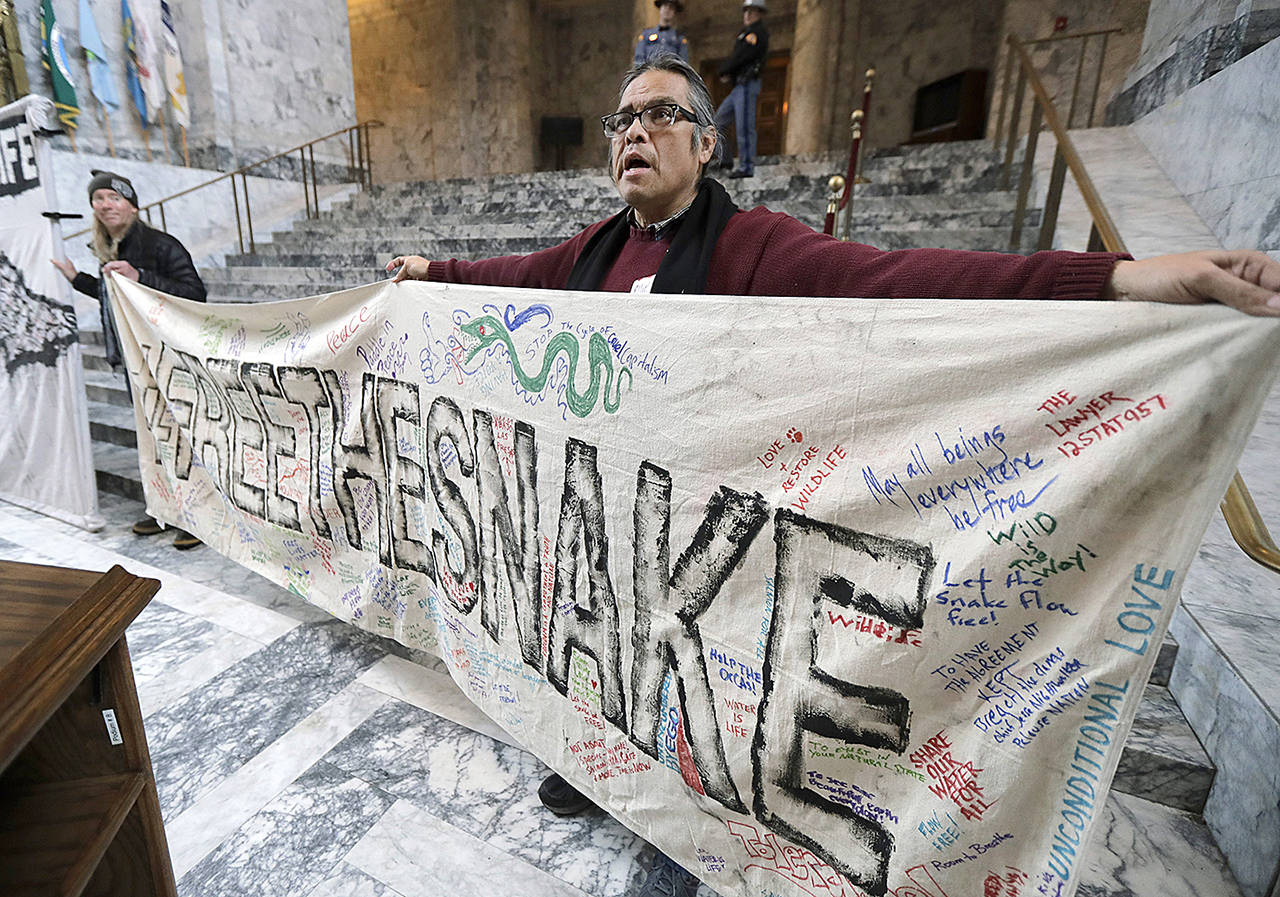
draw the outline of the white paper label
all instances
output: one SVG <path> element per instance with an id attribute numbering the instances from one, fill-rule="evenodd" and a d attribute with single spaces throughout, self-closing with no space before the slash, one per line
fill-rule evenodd
<path id="1" fill-rule="evenodd" d="M 119 745 L 123 743 L 123 739 L 113 709 L 105 709 L 102 714 L 106 725 L 110 741 L 114 745 Z"/>

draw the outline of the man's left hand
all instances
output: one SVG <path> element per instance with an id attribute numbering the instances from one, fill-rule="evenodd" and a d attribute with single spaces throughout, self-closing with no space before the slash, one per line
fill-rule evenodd
<path id="1" fill-rule="evenodd" d="M 140 273 L 132 264 L 127 261 L 121 260 L 113 260 L 104 264 L 102 269 L 104 272 L 115 273 L 125 278 L 135 282 L 139 280 Z"/>
<path id="2" fill-rule="evenodd" d="M 1150 301 L 1187 304 L 1217 301 L 1251 315 L 1280 317 L 1280 263 L 1257 251 L 1210 250 L 1161 256 L 1139 261 L 1121 261 L 1117 263 L 1108 282 L 1104 298 L 1134 301 Z"/>

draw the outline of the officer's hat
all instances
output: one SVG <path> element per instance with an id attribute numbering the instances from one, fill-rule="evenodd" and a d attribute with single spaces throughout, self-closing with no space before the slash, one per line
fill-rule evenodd
<path id="1" fill-rule="evenodd" d="M 669 2 L 674 4 L 678 13 L 682 13 L 684 10 L 684 4 L 678 0 L 654 0 L 655 7 L 660 7 L 664 3 Z"/>
<path id="2" fill-rule="evenodd" d="M 744 0 L 743 5 L 744 10 L 751 8 L 758 9 L 763 13 L 767 13 L 767 8 L 763 0 Z"/>

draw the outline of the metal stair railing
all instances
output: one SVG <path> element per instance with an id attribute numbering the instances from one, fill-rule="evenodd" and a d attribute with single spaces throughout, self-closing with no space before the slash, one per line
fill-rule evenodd
<path id="1" fill-rule="evenodd" d="M 346 136 L 348 171 L 364 187 L 371 187 L 373 182 L 369 132 L 371 128 L 382 127 L 383 123 L 376 120 L 368 120 L 338 130 L 223 174 L 203 183 L 170 195 L 140 207 L 139 211 L 145 215 L 148 224 L 152 224 L 152 210 L 158 210 L 161 229 L 167 230 L 165 204 L 228 180 L 232 189 L 240 251 L 246 253 L 245 235 L 247 229 L 249 254 L 256 252 L 248 178 L 252 170 L 271 162 L 298 154 L 302 178 L 301 182 L 308 219 L 319 217 L 318 177 L 315 156 L 315 145 L 329 140 Z M 68 235 L 66 240 L 89 232 L 90 228 L 85 228 Z M 240 206 L 243 195 L 243 219 Z"/>
<path id="2" fill-rule="evenodd" d="M 1031 87 L 1032 109 L 1020 176 L 1017 203 L 1009 247 L 1015 251 L 1020 244 L 1022 223 L 1026 208 L 1038 136 L 1042 124 L 1055 136 L 1056 148 L 1038 243 L 1039 250 L 1052 247 L 1065 174 L 1069 169 L 1092 219 L 1088 245 L 1090 251 L 1127 252 L 1126 247 L 1061 120 L 1043 82 L 1033 66 L 1026 44 L 1013 35 L 1009 35 L 1011 76 L 1014 59 L 1018 64 L 1017 81 L 1008 132 L 1004 176 L 1005 186 L 1009 183 L 1026 85 Z M 1238 470 L 1221 503 L 1221 510 L 1235 542 L 1250 559 L 1275 572 L 1280 572 L 1280 551 L 1259 512 Z M 994 141 L 999 144 L 1005 105 L 1002 98 L 999 123 Z M 1005 88 L 1007 94 L 1010 77 L 1006 77 Z"/>

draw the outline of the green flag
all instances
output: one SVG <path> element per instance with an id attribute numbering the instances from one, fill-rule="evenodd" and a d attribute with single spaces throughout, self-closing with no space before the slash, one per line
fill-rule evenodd
<path id="1" fill-rule="evenodd" d="M 53 90 L 53 99 L 58 111 L 58 117 L 66 127 L 74 130 L 77 126 L 76 119 L 80 112 L 75 91 L 75 85 L 65 47 L 62 33 L 56 23 L 51 0 L 43 0 L 41 14 L 42 48 L 42 64 L 50 73 Z"/>

